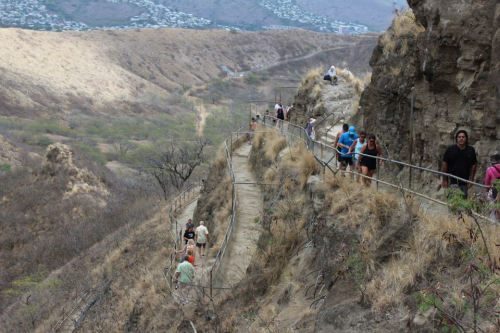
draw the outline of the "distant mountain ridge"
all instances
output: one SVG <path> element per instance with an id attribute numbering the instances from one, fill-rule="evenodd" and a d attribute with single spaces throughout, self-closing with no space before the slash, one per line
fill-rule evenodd
<path id="1" fill-rule="evenodd" d="M 232 33 L 220 30 L 204 31 L 181 29 L 151 29 L 120 31 L 67 32 L 61 33 L 30 31 L 18 29 L 0 29 L 0 115 L 28 117 L 79 110 L 100 113 L 159 112 L 164 103 L 159 103 L 158 98 L 165 98 L 173 92 L 188 86 L 200 86 L 227 75 L 223 68 L 240 73 L 271 63 L 280 64 L 267 70 L 272 76 L 275 69 L 281 75 L 294 75 L 299 78 L 311 66 L 328 66 L 333 63 L 348 67 L 354 72 L 364 73 L 370 70 L 367 62 L 379 36 L 375 34 L 348 36 L 315 33 L 303 30 L 242 33 Z M 304 59 L 308 54 L 315 57 Z"/>

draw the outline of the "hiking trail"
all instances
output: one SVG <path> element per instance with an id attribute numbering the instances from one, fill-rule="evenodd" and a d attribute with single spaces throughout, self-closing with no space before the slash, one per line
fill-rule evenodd
<path id="1" fill-rule="evenodd" d="M 246 274 L 246 270 L 250 263 L 257 247 L 256 243 L 260 234 L 261 228 L 260 224 L 254 222 L 254 218 L 258 217 L 262 214 L 263 204 L 263 196 L 259 185 L 241 185 L 235 185 L 238 200 L 236 222 L 233 233 L 231 243 L 228 249 L 227 257 L 225 265 L 225 280 L 230 284 L 237 282 Z M 254 176 L 249 168 L 248 159 L 252 145 L 245 144 L 235 151 L 232 158 L 235 176 L 237 182 L 257 182 Z"/>
<path id="2" fill-rule="evenodd" d="M 211 268 L 215 259 L 207 256 L 201 257 L 198 254 L 198 249 L 196 249 L 195 258 L 195 264 L 197 265 L 194 278 L 194 282 L 197 283 L 205 284 L 207 283 Z M 189 219 L 193 219 L 193 215 L 197 205 L 197 199 L 187 205 L 182 211 L 177 218 L 178 223 L 177 230 L 182 230 L 183 234 L 186 229 L 186 224 Z M 199 221 L 192 221 L 195 225 L 195 230 L 199 225 Z M 176 268 L 181 255 L 181 254 L 177 254 L 177 261 Z M 208 249 L 213 244 L 208 243 Z M 181 243 L 184 244 L 184 242 Z"/>

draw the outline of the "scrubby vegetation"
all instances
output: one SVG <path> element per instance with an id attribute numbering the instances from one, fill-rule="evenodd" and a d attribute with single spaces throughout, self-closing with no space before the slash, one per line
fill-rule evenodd
<path id="1" fill-rule="evenodd" d="M 0 220 L 2 231 L 0 242 L 0 258 L 3 266 L 0 274 L 1 308 L 18 301 L 22 302 L 21 310 L 11 313 L 9 322 L 1 325 L 9 328 L 14 324 L 18 326 L 16 331 L 29 330 L 51 311 L 51 306 L 57 304 L 57 299 L 74 288 L 76 282 L 89 267 L 81 267 L 74 270 L 73 274 L 52 278 L 51 282 L 45 281 L 50 272 L 61 267 L 84 253 L 91 247 L 124 226 L 133 227 L 147 219 L 154 211 L 154 199 L 148 188 L 133 180 L 121 180 L 104 167 L 92 161 L 92 157 L 86 156 L 83 150 L 75 150 L 75 155 L 64 145 L 54 145 L 49 147 L 44 163 L 12 171 L 5 175 L 0 175 L 2 184 L 0 191 Z M 115 234 L 116 241 L 120 242 L 124 234 Z"/>

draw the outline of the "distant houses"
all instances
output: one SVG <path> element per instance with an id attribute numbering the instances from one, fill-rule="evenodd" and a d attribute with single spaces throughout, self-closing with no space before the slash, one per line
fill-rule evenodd
<path id="1" fill-rule="evenodd" d="M 60 31 L 71 30 L 81 31 L 86 30 L 113 29 L 127 29 L 173 27 L 182 28 L 197 28 L 216 27 L 221 29 L 238 31 L 242 29 L 236 27 L 216 24 L 207 19 L 195 17 L 191 14 L 180 12 L 149 0 L 107 0 L 108 2 L 123 3 L 131 3 L 146 9 L 143 14 L 129 18 L 129 23 L 118 26 L 108 26 L 94 27 L 82 22 L 67 20 L 52 11 L 38 0 L 0 0 L 0 26 L 12 27 L 20 27 L 38 30 Z M 273 12 L 278 17 L 308 25 L 321 32 L 330 32 L 344 34 L 353 34 L 367 32 L 368 28 L 362 25 L 334 20 L 330 21 L 326 18 L 304 11 L 299 7 L 293 4 L 292 0 L 260 0 L 259 4 Z M 261 27 L 265 30 L 294 30 L 298 27 L 283 25 L 271 25 Z"/>

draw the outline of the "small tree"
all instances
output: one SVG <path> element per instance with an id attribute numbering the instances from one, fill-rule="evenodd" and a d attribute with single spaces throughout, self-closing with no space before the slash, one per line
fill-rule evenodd
<path id="1" fill-rule="evenodd" d="M 181 143 L 171 142 L 168 146 L 162 147 L 160 153 L 156 154 L 147 160 L 148 165 L 147 172 L 155 178 L 163 193 L 166 200 L 171 186 L 175 187 L 179 191 L 180 191 L 195 169 L 207 160 L 205 150 L 209 143 L 208 141 L 199 139 L 198 141 Z"/>

